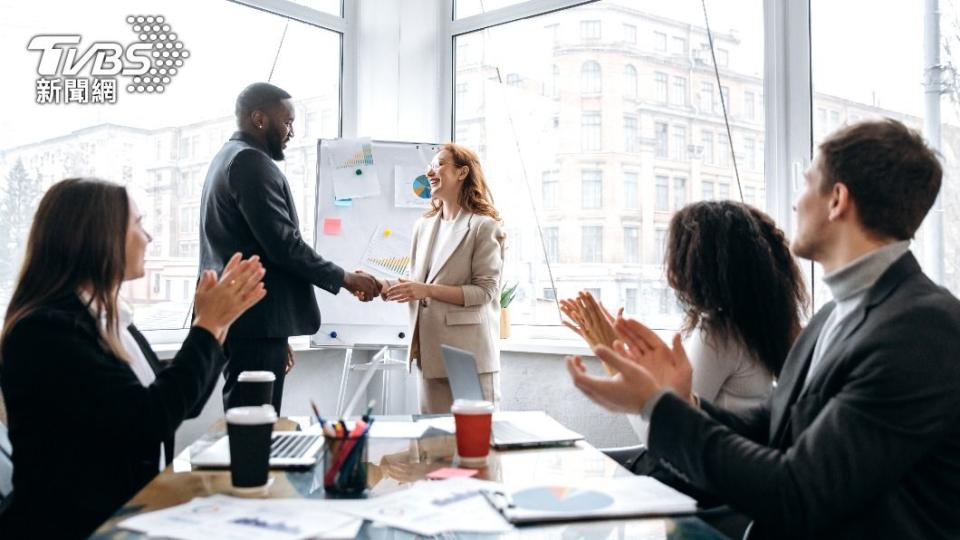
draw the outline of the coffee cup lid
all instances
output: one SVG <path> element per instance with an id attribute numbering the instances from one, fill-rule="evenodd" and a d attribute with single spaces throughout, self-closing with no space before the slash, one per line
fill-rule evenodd
<path id="1" fill-rule="evenodd" d="M 494 405 L 489 401 L 479 400 L 456 399 L 451 408 L 451 413 L 462 414 L 490 414 L 494 412 Z"/>
<path id="2" fill-rule="evenodd" d="M 225 415 L 227 423 L 238 425 L 256 425 L 268 423 L 275 423 L 278 417 L 272 405 L 267 404 L 260 406 L 253 406 L 235 407 L 228 410 Z"/>
<path id="3" fill-rule="evenodd" d="M 270 382 L 275 381 L 276 377 L 274 373 L 270 371 L 242 371 L 237 378 L 238 382 Z"/>

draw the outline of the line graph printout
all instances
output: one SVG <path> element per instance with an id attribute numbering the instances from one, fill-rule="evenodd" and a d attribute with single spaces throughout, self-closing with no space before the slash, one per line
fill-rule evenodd
<path id="1" fill-rule="evenodd" d="M 380 195 L 380 185 L 375 164 L 375 157 L 372 143 L 369 138 L 359 138 L 357 139 L 341 139 L 325 141 L 332 170 L 334 195 L 337 200 L 365 197 L 374 197 Z"/>

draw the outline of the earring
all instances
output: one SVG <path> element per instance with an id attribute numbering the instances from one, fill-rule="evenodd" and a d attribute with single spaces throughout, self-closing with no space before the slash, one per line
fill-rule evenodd
<path id="1" fill-rule="evenodd" d="M 263 129 L 263 125 L 261 124 L 257 126 L 259 130 L 260 129 Z"/>

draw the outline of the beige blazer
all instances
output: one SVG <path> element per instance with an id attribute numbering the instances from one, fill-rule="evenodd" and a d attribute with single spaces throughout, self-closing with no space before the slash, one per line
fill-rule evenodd
<path id="1" fill-rule="evenodd" d="M 408 355 L 408 367 L 412 368 L 412 362 L 418 358 L 424 378 L 446 378 L 440 347 L 443 343 L 472 352 L 475 356 L 479 374 L 500 371 L 499 350 L 499 294 L 503 261 L 504 235 L 498 223 L 490 217 L 473 214 L 463 210 L 455 221 L 447 241 L 442 246 L 435 243 L 440 217 L 420 218 L 414 226 L 411 249 L 410 280 L 462 287 L 465 306 L 459 306 L 429 298 L 410 303 L 411 344 Z M 440 250 L 437 266 L 429 269 L 435 248 Z"/>

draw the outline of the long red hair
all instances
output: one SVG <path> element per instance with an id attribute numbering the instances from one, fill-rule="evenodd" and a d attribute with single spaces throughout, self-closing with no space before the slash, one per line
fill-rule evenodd
<path id="1" fill-rule="evenodd" d="M 441 150 L 446 150 L 451 157 L 456 167 L 468 167 L 468 172 L 462 183 L 459 196 L 459 203 L 462 208 L 474 214 L 489 216 L 498 221 L 502 221 L 496 209 L 477 154 L 467 147 L 453 143 L 446 143 Z M 431 202 L 431 208 L 425 213 L 425 217 L 432 217 L 438 214 L 442 208 L 442 202 L 434 198 Z"/>

